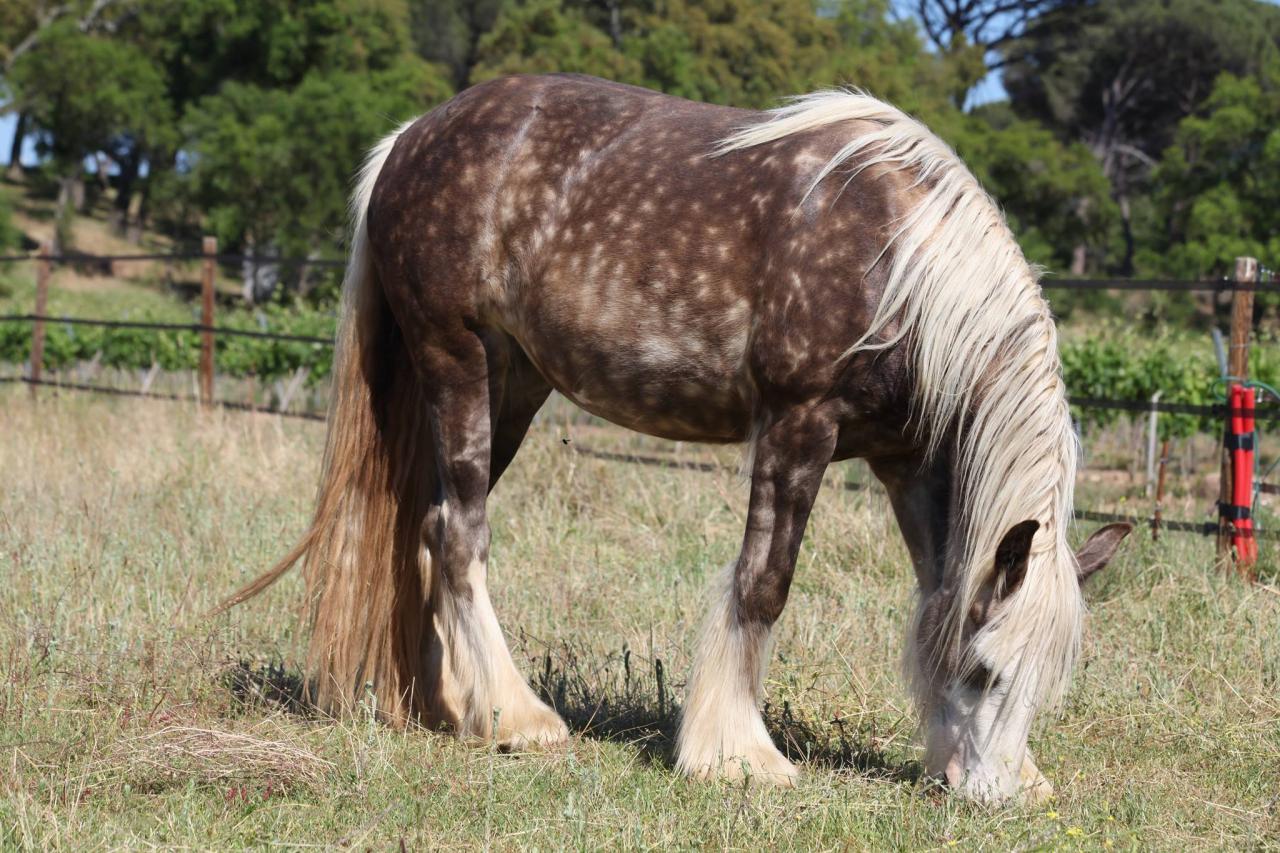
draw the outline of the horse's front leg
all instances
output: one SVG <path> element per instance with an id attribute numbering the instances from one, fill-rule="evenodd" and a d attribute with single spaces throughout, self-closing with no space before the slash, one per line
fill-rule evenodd
<path id="1" fill-rule="evenodd" d="M 746 534 L 740 555 L 722 580 L 700 642 L 688 688 L 678 736 L 677 767 L 681 772 L 703 778 L 738 779 L 747 776 L 779 784 L 791 784 L 798 771 L 772 744 L 759 709 L 767 661 L 771 628 L 784 607 L 807 519 L 835 445 L 837 430 L 832 420 L 811 409 L 776 418 L 756 442 Z"/>

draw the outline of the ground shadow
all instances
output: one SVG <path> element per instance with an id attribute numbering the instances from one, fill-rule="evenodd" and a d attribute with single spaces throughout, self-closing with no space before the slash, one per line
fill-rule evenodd
<path id="1" fill-rule="evenodd" d="M 531 683 L 540 697 L 559 712 L 573 733 L 581 737 L 626 744 L 637 750 L 643 761 L 671 767 L 679 712 L 662 659 L 637 659 L 628 648 L 610 655 L 587 654 L 567 643 L 543 653 Z M 786 704 L 764 706 L 764 720 L 774 742 L 787 758 L 801 765 L 839 771 L 849 771 L 865 777 L 916 785 L 924 775 L 920 762 L 901 760 L 876 745 L 877 733 L 839 718 L 830 720 L 807 717 Z M 234 698 L 245 705 L 263 707 L 310 719 L 327 717 L 309 701 L 303 676 L 280 663 L 254 666 L 242 661 L 225 669 L 222 681 Z"/>
<path id="2" fill-rule="evenodd" d="M 301 673 L 288 669 L 281 661 L 255 666 L 243 660 L 226 667 L 221 676 L 221 681 L 235 699 L 243 705 L 269 708 L 293 715 L 311 718 L 321 716 L 307 696 L 305 681 Z"/>
<path id="3" fill-rule="evenodd" d="M 566 643 L 554 653 L 546 651 L 532 683 L 536 692 L 562 715 L 572 732 L 580 736 L 632 745 L 646 761 L 672 766 L 679 708 L 671 693 L 669 679 L 661 659 L 637 661 L 628 648 L 602 659 L 597 655 L 585 655 Z M 924 776 L 919 762 L 903 761 L 875 745 L 875 734 L 841 719 L 827 720 L 806 717 L 785 703 L 781 706 L 765 704 L 764 719 L 773 741 L 790 760 L 806 766 L 852 772 L 871 778 L 914 784 Z"/>
<path id="4" fill-rule="evenodd" d="M 603 658 L 584 654 L 567 643 L 554 651 L 546 650 L 531 682 L 536 693 L 562 716 L 572 732 L 580 736 L 628 744 L 637 749 L 644 760 L 662 764 L 671 764 L 679 710 L 670 694 L 663 662 L 659 658 L 643 664 L 644 673 L 635 669 L 636 662 L 629 648 Z"/>
<path id="5" fill-rule="evenodd" d="M 162 276 L 162 283 L 167 292 L 175 298 L 184 302 L 196 302 L 202 298 L 202 282 L 197 273 L 193 274 L 190 270 L 175 270 L 167 267 Z M 233 309 L 243 307 L 245 303 L 240 293 L 223 290 L 215 290 L 215 304 L 222 309 Z"/>

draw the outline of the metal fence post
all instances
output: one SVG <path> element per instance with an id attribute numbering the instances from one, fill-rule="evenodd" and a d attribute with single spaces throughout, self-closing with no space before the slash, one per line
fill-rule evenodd
<path id="1" fill-rule="evenodd" d="M 50 242 L 45 242 L 39 247 L 35 271 L 36 279 L 35 312 L 36 318 L 34 322 L 30 365 L 29 388 L 32 399 L 36 399 L 38 395 L 38 388 L 42 380 L 42 372 L 46 332 L 44 318 L 47 310 L 48 292 L 51 269 L 49 258 L 52 252 Z"/>
<path id="2" fill-rule="evenodd" d="M 203 262 L 201 288 L 202 292 L 201 333 L 201 350 L 199 366 L 200 380 L 199 385 L 201 403 L 207 407 L 213 404 L 214 378 L 214 335 L 212 329 L 214 322 L 214 287 L 216 267 L 217 241 L 215 237 L 207 236 L 203 238 L 202 250 L 204 257 Z"/>
<path id="3" fill-rule="evenodd" d="M 1233 293 L 1228 364 L 1229 377 L 1227 392 L 1230 401 L 1230 387 L 1246 379 L 1248 375 L 1249 348 L 1254 299 L 1253 289 L 1236 289 Z M 1219 506 L 1221 510 L 1217 544 L 1219 558 L 1225 565 L 1230 562 L 1232 521 L 1227 515 L 1228 509 L 1233 506 L 1233 477 L 1230 451 L 1224 446 L 1222 453 Z M 1256 284 L 1258 277 L 1258 261 L 1253 257 L 1237 257 L 1235 264 L 1235 282 L 1242 284 Z M 1231 414 L 1228 410 L 1224 432 L 1224 442 L 1232 433 Z"/>

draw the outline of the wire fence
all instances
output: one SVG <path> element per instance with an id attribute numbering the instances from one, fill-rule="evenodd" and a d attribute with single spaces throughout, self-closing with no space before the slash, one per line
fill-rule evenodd
<path id="1" fill-rule="evenodd" d="M 341 259 L 282 257 L 190 251 L 102 255 L 76 253 L 0 255 L 0 263 L 42 262 L 48 264 L 107 265 L 116 262 L 154 261 L 176 263 L 201 261 L 222 264 L 251 264 L 259 266 L 305 266 L 341 268 L 346 263 Z M 41 313 L 0 314 L 0 322 L 56 323 L 104 328 L 186 332 L 333 346 L 333 339 L 326 337 L 244 329 L 200 323 L 177 323 L 52 316 Z M 1145 279 L 1049 279 L 1041 280 L 1043 290 L 1093 290 L 1235 293 L 1280 293 L 1280 282 L 1225 279 L 1196 281 Z M 311 421 L 326 421 L 325 413 L 284 410 L 213 398 L 209 395 L 179 394 L 126 389 L 102 385 L 21 376 L 0 378 L 0 383 L 20 383 L 32 386 L 170 402 L 199 403 L 230 411 L 253 412 Z M 1146 400 L 1131 400 L 1091 397 L 1069 397 L 1069 403 L 1079 408 L 1120 411 L 1142 414 L 1154 412 L 1202 416 L 1219 419 L 1243 413 L 1224 404 L 1205 405 Z M 1212 536 L 1220 534 L 1220 522 L 1195 522 L 1076 509 L 1076 519 L 1104 522 L 1125 522 L 1158 530 Z M 576 453 L 609 461 L 707 472 L 731 470 L 715 463 L 681 461 L 662 457 L 597 450 L 576 445 Z M 1280 406 L 1264 406 L 1248 412 L 1257 421 L 1280 421 Z M 1236 531 L 1260 539 L 1280 539 L 1280 531 Z M 1277 487 L 1265 485 L 1259 490 L 1268 494 L 1280 493 Z M 844 489 L 866 488 L 861 484 L 845 482 Z"/>
<path id="2" fill-rule="evenodd" d="M 1215 521 L 1196 522 L 1077 509 L 1074 513 L 1074 519 L 1108 523 L 1127 522 L 1139 527 L 1157 528 L 1162 532 L 1169 531 L 1215 537 L 1219 531 L 1219 523 Z M 710 472 L 733 472 L 737 469 L 715 463 L 673 459 L 659 456 L 598 450 L 574 443 L 573 447 L 578 454 L 603 460 L 685 471 Z M 1280 540 L 1280 531 L 1268 531 L 1252 530 L 1245 534 L 1264 540 Z M 862 491 L 868 489 L 865 484 L 853 481 L 843 481 L 836 486 L 848 491 Z"/>
<path id="3" fill-rule="evenodd" d="M 737 469 L 714 462 L 676 459 L 660 456 L 600 450 L 575 442 L 568 442 L 574 453 L 600 460 L 682 471 L 709 473 L 734 473 Z M 1207 537 L 1219 534 L 1219 523 L 1212 521 L 1199 522 L 1078 509 L 1074 511 L 1074 519 L 1106 523 L 1126 522 L 1140 528 L 1157 529 L 1161 532 L 1189 533 Z M 202 401 L 197 395 L 137 391 L 96 385 L 48 380 L 33 380 L 27 377 L 0 377 L 0 384 L 19 383 L 57 389 L 100 393 L 113 396 L 195 404 Z M 213 400 L 213 407 L 230 411 L 272 415 L 316 422 L 326 422 L 327 416 L 321 412 L 276 410 L 233 401 Z M 1239 531 L 1243 535 L 1267 541 L 1280 540 L 1280 531 L 1264 530 Z M 850 491 L 863 491 L 867 485 L 852 481 L 843 481 L 837 487 Z M 1280 490 L 1265 489 L 1270 494 Z"/>
<path id="4" fill-rule="evenodd" d="M 278 257 L 267 255 L 232 253 L 219 253 L 211 254 L 198 251 L 139 253 L 107 255 L 71 252 L 58 254 L 26 253 L 22 254 L 0 255 L 0 263 L 43 262 L 54 264 L 101 266 L 116 262 L 154 261 L 172 263 L 211 261 L 221 264 L 241 264 L 248 263 L 261 266 L 310 266 L 334 268 L 346 267 L 345 259 L 294 257 Z"/>
<path id="5" fill-rule="evenodd" d="M 0 314 L 0 322 L 53 323 L 106 328 L 189 332 L 311 344 L 332 347 L 335 341 L 328 337 L 249 330 L 223 326 L 210 326 L 197 323 L 177 323 L 142 321 L 121 321 L 87 318 L 31 314 Z M 1130 400 L 1095 397 L 1068 397 L 1069 404 L 1085 409 L 1108 410 L 1147 414 L 1154 412 L 1202 416 L 1217 419 L 1240 413 L 1223 403 L 1209 405 L 1143 400 Z M 1280 421 L 1280 406 L 1257 406 L 1251 412 L 1256 421 Z"/>
<path id="6" fill-rule="evenodd" d="M 121 321 L 33 314 L 0 314 L 0 322 L 39 322 L 89 326 L 106 328 L 196 332 L 290 342 L 298 342 L 332 346 L 334 342 L 332 338 L 326 337 L 249 330 L 223 326 L 212 326 L 195 323 L 190 324 L 146 321 Z"/>
<path id="7" fill-rule="evenodd" d="M 69 252 L 54 254 L 29 253 L 0 255 L 0 263 L 45 262 L 52 264 L 103 266 L 116 262 L 153 261 L 176 263 L 211 261 L 220 264 L 247 264 L 267 266 L 344 268 L 346 259 L 334 258 L 291 257 L 237 253 L 208 253 L 190 250 L 169 252 L 114 254 L 110 255 Z M 1226 293 L 1237 292 L 1280 293 L 1280 281 L 1240 281 L 1229 278 L 1198 280 L 1094 278 L 1063 278 L 1045 277 L 1040 282 L 1041 288 L 1047 290 L 1098 290 L 1196 292 Z"/>
<path id="8" fill-rule="evenodd" d="M 217 408 L 225 410 L 258 413 L 314 421 L 324 421 L 328 418 L 324 413 L 308 411 L 294 411 L 261 407 L 248 403 L 215 399 L 211 401 L 204 401 L 197 395 L 145 391 L 82 383 L 54 380 L 34 379 L 30 377 L 18 376 L 14 377 L 0 377 L 0 384 L 23 384 L 36 387 L 97 393 L 112 396 L 198 404 L 205 402 Z"/>
<path id="9" fill-rule="evenodd" d="M 1280 293 L 1280 282 L 1272 281 L 1247 282 L 1232 279 L 1200 280 L 1087 279 L 1049 279 L 1040 280 L 1040 287 L 1045 290 L 1069 290 L 1092 291 L 1099 290 L 1232 293 L 1236 292 Z"/>

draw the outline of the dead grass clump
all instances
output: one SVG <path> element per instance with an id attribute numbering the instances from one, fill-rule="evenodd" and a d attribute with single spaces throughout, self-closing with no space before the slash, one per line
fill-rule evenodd
<path id="1" fill-rule="evenodd" d="M 119 741 L 96 768 L 96 774 L 137 788 L 166 787 L 192 782 L 210 785 L 237 784 L 261 784 L 272 790 L 303 789 L 320 790 L 334 768 L 333 764 L 300 745 L 254 733 L 246 733 L 183 725 L 172 725 Z"/>

